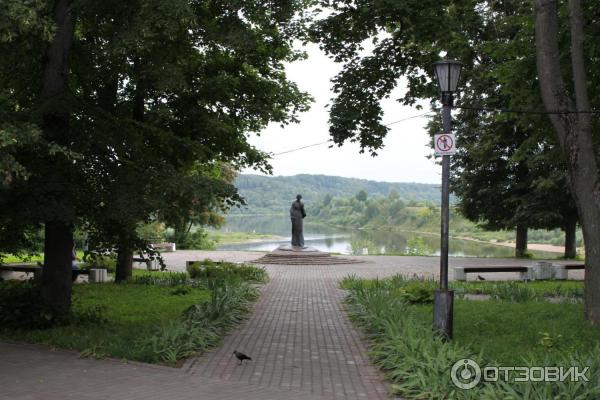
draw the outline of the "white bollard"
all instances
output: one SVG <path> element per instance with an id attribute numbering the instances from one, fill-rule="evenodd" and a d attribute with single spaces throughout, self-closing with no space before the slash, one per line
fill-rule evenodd
<path id="1" fill-rule="evenodd" d="M 106 282 L 107 280 L 107 270 L 105 269 L 90 269 L 89 278 L 89 282 L 92 283 L 99 283 Z"/>
<path id="2" fill-rule="evenodd" d="M 555 270 L 551 263 L 547 262 L 539 261 L 541 262 L 535 262 L 533 267 L 535 278 L 539 280 L 546 280 L 553 279 L 554 277 Z"/>
<path id="3" fill-rule="evenodd" d="M 157 259 L 154 259 L 150 261 L 149 266 L 149 270 L 152 271 L 156 271 L 160 270 L 160 265 Z"/>
<path id="4" fill-rule="evenodd" d="M 555 271 L 555 279 L 560 280 L 567 280 L 568 278 L 568 271 L 564 265 L 554 265 Z"/>
<path id="5" fill-rule="evenodd" d="M 454 270 L 454 280 L 459 281 L 465 281 L 467 280 L 465 270 L 464 272 L 464 267 L 454 267 L 453 272 Z"/>
<path id="6" fill-rule="evenodd" d="M 529 266 L 526 266 L 527 270 L 524 272 L 520 272 L 520 279 L 526 281 L 532 280 L 535 279 L 535 275 L 534 272 L 533 267 Z"/>

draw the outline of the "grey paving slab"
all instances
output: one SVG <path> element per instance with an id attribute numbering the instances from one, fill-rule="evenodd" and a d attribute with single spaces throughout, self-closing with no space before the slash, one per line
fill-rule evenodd
<path id="1" fill-rule="evenodd" d="M 0 400 L 26 399 L 41 400 L 88 399 L 143 400 L 166 399 L 170 400 L 189 399 L 322 399 L 307 393 L 291 392 L 251 385 L 217 381 L 187 374 L 183 370 L 166 367 L 159 368 L 138 363 L 126 363 L 114 360 L 80 359 L 76 353 L 62 350 L 52 350 L 42 346 L 5 343 L 0 343 Z"/>

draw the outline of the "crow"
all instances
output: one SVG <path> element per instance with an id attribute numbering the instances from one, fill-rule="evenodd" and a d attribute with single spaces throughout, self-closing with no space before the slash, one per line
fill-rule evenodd
<path id="1" fill-rule="evenodd" d="M 239 352 L 236 350 L 235 349 L 233 353 L 240 362 L 240 366 L 242 364 L 244 360 L 252 360 L 251 357 L 248 356 L 243 353 Z"/>
<path id="2" fill-rule="evenodd" d="M 485 281 L 485 278 L 480 275 L 477 275 L 477 279 L 481 281 Z"/>

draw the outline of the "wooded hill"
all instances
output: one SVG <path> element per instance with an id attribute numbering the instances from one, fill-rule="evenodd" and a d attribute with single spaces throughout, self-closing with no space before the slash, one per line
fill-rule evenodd
<path id="1" fill-rule="evenodd" d="M 354 196 L 363 189 L 370 197 L 379 197 L 388 196 L 391 190 L 395 190 L 398 194 L 400 199 L 405 202 L 430 202 L 437 205 L 440 200 L 440 192 L 439 185 L 418 183 L 399 183 L 383 182 L 334 176 L 301 174 L 292 176 L 262 176 L 250 174 L 241 174 L 236 178 L 235 185 L 248 204 L 240 209 L 231 210 L 232 213 L 258 214 L 263 213 L 286 213 L 295 197 L 299 192 L 308 206 L 329 194 L 335 197 L 349 197 Z"/>

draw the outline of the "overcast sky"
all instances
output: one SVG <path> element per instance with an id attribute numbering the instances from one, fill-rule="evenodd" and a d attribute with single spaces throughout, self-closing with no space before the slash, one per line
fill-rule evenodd
<path id="1" fill-rule="evenodd" d="M 318 174 L 360 178 L 380 181 L 401 182 L 439 183 L 441 167 L 425 157 L 431 153 L 425 128 L 427 117 L 419 117 L 392 125 L 384 142 L 385 147 L 379 151 L 377 157 L 372 157 L 368 154 L 359 154 L 359 145 L 348 143 L 341 147 L 328 148 L 326 144 L 277 156 L 272 159 L 273 175 Z M 250 142 L 263 151 L 277 153 L 328 140 L 328 114 L 325 107 L 333 96 L 330 79 L 340 70 L 340 65 L 333 62 L 314 45 L 307 45 L 306 50 L 309 55 L 308 59 L 288 65 L 286 69 L 289 79 L 296 82 L 302 90 L 309 92 L 316 99 L 310 110 L 300 115 L 300 123 L 281 128 L 276 124 L 271 124 L 258 136 L 252 136 Z M 393 96 L 383 102 L 384 116 L 382 122 L 386 123 L 421 114 L 429 110 L 426 104 L 422 110 L 411 107 L 405 107 L 393 100 L 399 96 Z M 397 94 L 402 93 L 403 88 L 399 86 Z M 247 169 L 244 173 L 259 173 Z"/>

